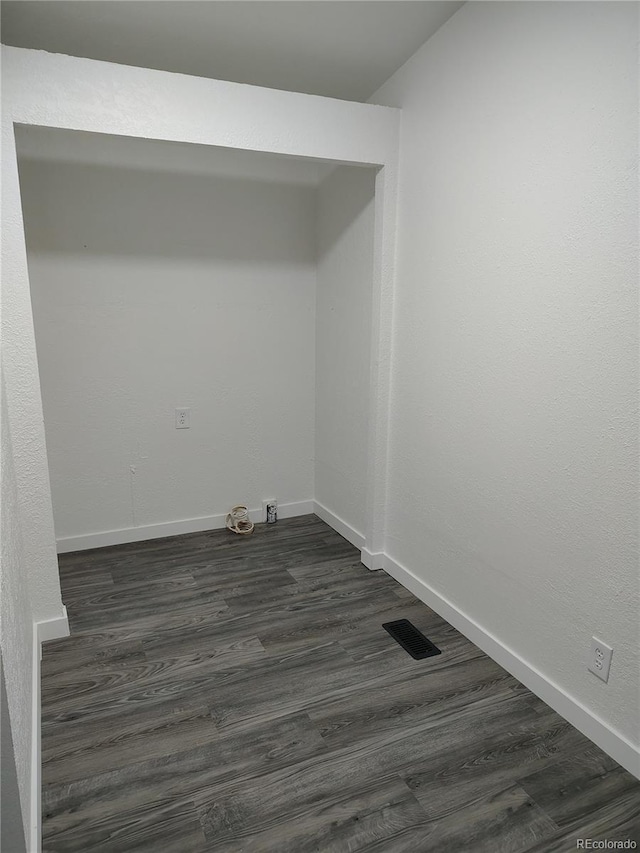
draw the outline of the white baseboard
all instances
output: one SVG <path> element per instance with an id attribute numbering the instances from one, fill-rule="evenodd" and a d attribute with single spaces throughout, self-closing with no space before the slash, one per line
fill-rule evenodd
<path id="1" fill-rule="evenodd" d="M 594 714 L 580 702 L 571 696 L 486 630 L 406 568 L 385 554 L 382 561 L 384 570 L 398 581 L 475 644 L 611 757 L 640 780 L 640 750 L 623 736 Z"/>
<path id="2" fill-rule="evenodd" d="M 34 623 L 36 631 L 36 636 L 39 647 L 43 643 L 50 640 L 59 639 L 69 636 L 69 626 L 66 606 L 62 605 L 63 614 L 55 618 Z"/>
<path id="3" fill-rule="evenodd" d="M 314 514 L 315 501 L 311 500 L 301 501 L 278 505 L 278 518 L 283 519 L 301 516 L 310 514 Z M 255 511 L 260 515 L 259 522 L 266 520 L 262 516 L 262 510 Z"/>
<path id="4" fill-rule="evenodd" d="M 41 671 L 42 643 L 55 639 L 59 639 L 69 636 L 69 627 L 66 607 L 63 605 L 63 612 L 61 616 L 33 623 L 32 641 L 33 645 L 32 656 L 32 710 L 31 733 L 31 797 L 29 853 L 40 853 L 41 849 Z"/>
<path id="5" fill-rule="evenodd" d="M 386 555 L 382 552 L 372 552 L 368 549 L 363 547 L 361 550 L 361 562 L 371 571 L 379 570 L 385 568 Z"/>
<path id="6" fill-rule="evenodd" d="M 226 524 L 226 513 L 217 515 L 161 523 L 60 538 L 57 541 L 57 553 L 65 553 L 172 536 L 224 528 Z M 278 518 L 282 519 L 314 513 L 314 500 L 278 504 Z M 255 524 L 264 521 L 262 508 L 249 511 L 250 518 Z"/>
<path id="7" fill-rule="evenodd" d="M 345 521 L 341 518 L 332 512 L 326 506 L 316 501 L 314 503 L 314 511 L 317 516 L 358 549 L 363 549 L 365 542 L 365 537 Z"/>
<path id="8" fill-rule="evenodd" d="M 31 787 L 30 836 L 27 840 L 29 853 L 40 853 L 41 849 L 41 700 L 40 677 L 41 646 L 39 638 L 39 623 L 34 623 L 32 638 L 33 645 L 32 656 L 32 710 L 31 733 Z"/>

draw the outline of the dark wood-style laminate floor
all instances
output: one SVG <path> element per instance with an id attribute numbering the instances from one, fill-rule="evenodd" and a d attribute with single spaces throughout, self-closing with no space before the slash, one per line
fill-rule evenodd
<path id="1" fill-rule="evenodd" d="M 49 853 L 202 853 L 356 853 L 502 853 L 571 851 L 578 837 L 615 840 L 640 839 L 640 784 L 454 629 L 383 572 L 370 572 L 360 564 L 358 551 L 313 515 L 257 527 L 250 538 L 214 531 L 61 556 L 61 579 L 72 630 L 71 638 L 46 644 L 42 663 L 43 847 Z M 415 662 L 380 626 L 383 622 L 407 617 L 441 648 L 442 655 Z"/>

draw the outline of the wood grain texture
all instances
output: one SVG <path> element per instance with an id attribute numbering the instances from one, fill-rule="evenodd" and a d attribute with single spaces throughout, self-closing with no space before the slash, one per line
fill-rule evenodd
<path id="1" fill-rule="evenodd" d="M 357 550 L 313 515 L 259 526 L 249 538 L 217 530 L 60 556 L 61 582 L 73 636 L 46 644 L 42 665 L 43 824 L 45 853 L 204 853 L 430 853 L 524 853 L 575 849 L 576 837 L 636 839 L 640 809 L 640 784 L 453 628 L 383 572 L 371 572 L 360 564 Z M 381 627 L 383 622 L 407 617 L 443 650 L 440 656 L 414 662 Z"/>

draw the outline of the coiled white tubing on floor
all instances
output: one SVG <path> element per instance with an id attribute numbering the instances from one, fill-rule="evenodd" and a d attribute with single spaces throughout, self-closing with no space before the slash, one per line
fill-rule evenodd
<path id="1" fill-rule="evenodd" d="M 250 521 L 249 514 L 247 507 L 242 505 L 238 505 L 233 507 L 226 517 L 226 525 L 229 530 L 238 534 L 244 535 L 251 534 L 254 529 L 254 524 Z"/>

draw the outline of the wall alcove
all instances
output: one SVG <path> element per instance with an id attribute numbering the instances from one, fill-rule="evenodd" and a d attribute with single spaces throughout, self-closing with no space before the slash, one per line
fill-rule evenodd
<path id="1" fill-rule="evenodd" d="M 342 519 L 358 545 L 365 544 L 373 273 L 375 168 L 218 147 L 37 127 L 18 127 L 16 136 L 31 296 L 58 551 L 64 551 L 223 526 L 226 509 L 241 501 L 250 507 L 254 521 L 262 521 L 262 500 L 277 497 L 282 517 L 320 510 Z M 190 408 L 190 430 L 175 429 L 174 408 Z"/>

